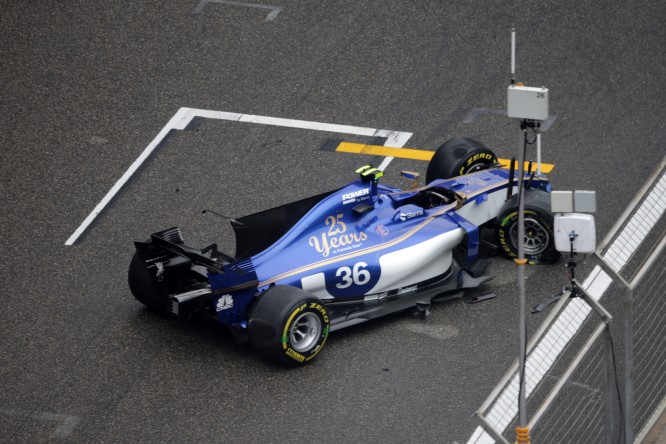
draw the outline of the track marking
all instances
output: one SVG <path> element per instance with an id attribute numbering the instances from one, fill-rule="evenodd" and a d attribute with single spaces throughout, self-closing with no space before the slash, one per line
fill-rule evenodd
<path id="1" fill-rule="evenodd" d="M 173 130 L 184 130 L 196 118 L 202 118 L 259 124 L 328 132 L 358 135 L 362 136 L 386 138 L 386 143 L 396 147 L 404 145 L 413 134 L 406 132 L 308 121 L 262 116 L 183 107 L 179 109 L 153 140 L 143 151 L 82 223 L 66 241 L 64 245 L 73 245 L 145 161 L 167 136 Z M 378 168 L 383 170 L 390 164 L 392 157 L 387 157 Z"/>
<path id="2" fill-rule="evenodd" d="M 344 142 L 340 142 L 335 151 L 339 152 L 361 154 L 367 155 L 388 156 L 416 160 L 429 161 L 434 155 L 433 151 L 422 150 L 406 148 L 400 148 L 388 146 L 370 145 L 358 143 Z M 554 164 L 541 163 L 541 169 L 543 173 L 549 173 L 554 169 Z M 510 159 L 497 159 L 503 168 L 509 168 L 511 162 Z M 529 162 L 523 164 L 526 171 L 529 167 Z"/>
<path id="3" fill-rule="evenodd" d="M 422 150 L 403 148 L 397 148 L 385 146 L 361 144 L 359 143 L 341 142 L 335 150 L 337 152 L 361 154 L 369 155 L 386 156 L 427 161 L 433 157 L 434 153 L 435 152 Z"/>
<path id="4" fill-rule="evenodd" d="M 507 109 L 477 108 L 473 108 L 468 114 L 462 122 L 468 124 L 474 122 L 479 115 L 483 113 L 492 114 L 503 115 L 507 115 Z M 553 115 L 549 115 L 547 119 L 542 123 L 541 128 L 541 132 L 545 131 L 550 128 L 557 118 L 557 117 Z"/>
<path id="5" fill-rule="evenodd" d="M 265 17 L 264 21 L 271 21 L 276 18 L 279 13 L 281 12 L 282 8 L 278 6 L 258 4 L 238 2 L 233 1 L 221 0 L 200 0 L 198 4 L 192 9 L 192 14 L 197 14 L 201 13 L 208 3 L 215 3 L 233 6 L 247 7 L 254 8 L 265 9 L 269 9 L 271 12 Z"/>
<path id="6" fill-rule="evenodd" d="M 26 418 L 41 421 L 52 421 L 59 424 L 50 437 L 57 438 L 66 438 L 73 432 L 80 422 L 80 418 L 76 416 L 46 412 L 42 412 L 14 409 L 0 409 L 0 413 L 6 416 Z"/>
<path id="7" fill-rule="evenodd" d="M 507 115 L 507 111 L 504 109 L 477 108 L 476 108 L 473 108 L 468 114 L 462 122 L 468 124 L 474 122 L 478 116 L 482 113 L 496 114 L 501 115 Z"/>

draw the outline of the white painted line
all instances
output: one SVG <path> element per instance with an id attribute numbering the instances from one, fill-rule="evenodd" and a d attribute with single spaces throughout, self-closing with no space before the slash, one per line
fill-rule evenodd
<path id="1" fill-rule="evenodd" d="M 267 9 L 271 11 L 265 18 L 264 21 L 271 21 L 277 17 L 277 15 L 281 12 L 282 8 L 278 6 L 258 4 L 247 3 L 223 0 L 202 0 L 193 8 L 192 13 L 194 14 L 198 14 L 202 12 L 205 7 L 208 3 L 215 3 L 228 5 L 233 6 L 248 7 L 252 8 Z"/>
<path id="2" fill-rule="evenodd" d="M 587 315 L 591 312 L 591 308 L 580 299 L 573 299 L 553 323 L 551 327 L 526 359 L 526 391 L 528 397 L 554 364 L 561 353 L 582 326 Z M 646 238 L 653 227 L 664 214 L 664 207 L 662 203 L 666 198 L 662 190 L 666 188 L 666 174 L 664 174 L 620 233 L 615 239 L 604 256 L 605 261 L 612 264 L 616 270 L 621 270 L 634 252 Z M 486 417 L 489 422 L 502 434 L 511 423 L 518 413 L 518 376 L 516 373 L 512 380 L 499 395 Z M 593 299 L 598 300 L 604 295 L 612 282 L 612 278 L 597 265 L 581 285 Z M 468 441 L 467 444 L 490 444 L 496 441 L 479 425 Z M 649 213 L 655 207 L 660 208 L 655 212 Z"/>
<path id="3" fill-rule="evenodd" d="M 385 143 L 386 146 L 401 148 L 404 146 L 412 135 L 412 133 L 394 131 L 386 132 L 386 135 L 380 135 L 380 137 L 386 137 L 387 139 Z M 377 168 L 384 172 L 394 158 L 392 157 L 386 157 L 382 162 Z"/>
<path id="4" fill-rule="evenodd" d="M 55 438 L 66 438 L 73 432 L 80 422 L 80 417 L 68 415 L 46 412 L 42 412 L 14 409 L 0 409 L 0 413 L 6 416 L 27 418 L 44 421 L 53 421 L 59 424 L 52 434 L 51 436 Z"/>
<path id="5" fill-rule="evenodd" d="M 182 107 L 178 110 L 166 125 L 133 163 L 82 223 L 66 241 L 64 245 L 73 245 L 144 162 L 172 130 L 184 130 L 194 118 L 205 118 L 285 127 L 366 136 L 387 138 L 388 146 L 401 147 L 411 138 L 412 133 L 379 129 L 291 119 L 262 116 Z M 386 168 L 392 158 L 386 158 L 382 164 Z"/>
<path id="6" fill-rule="evenodd" d="M 172 129 L 180 129 L 179 124 L 182 120 L 182 112 L 184 108 L 181 108 L 170 120 L 167 124 L 144 150 L 123 175 L 109 191 L 83 222 L 67 240 L 64 245 L 72 245 L 89 226 L 124 185 Z"/>

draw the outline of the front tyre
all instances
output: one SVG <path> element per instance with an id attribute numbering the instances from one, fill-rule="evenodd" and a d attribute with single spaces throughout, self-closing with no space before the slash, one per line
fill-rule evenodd
<path id="1" fill-rule="evenodd" d="M 330 324 L 328 312 L 320 300 L 301 289 L 289 286 L 275 286 L 263 293 L 257 302 L 250 317 L 249 326 L 250 340 L 255 349 L 264 357 L 279 364 L 290 366 L 299 366 L 311 362 L 321 351 L 326 341 L 330 328 Z"/>
<path id="2" fill-rule="evenodd" d="M 541 190 L 526 190 L 524 194 L 525 224 L 524 249 L 526 259 L 531 262 L 553 262 L 561 255 L 555 250 L 553 224 L 554 218 L 550 209 L 550 194 Z M 517 239 L 518 225 L 518 195 L 515 195 L 504 204 L 497 217 L 496 232 L 496 238 L 506 256 L 515 259 L 518 255 L 518 243 Z"/>
<path id="3" fill-rule="evenodd" d="M 497 158 L 494 152 L 478 141 L 469 138 L 458 137 L 449 140 L 438 148 L 429 163 L 426 173 L 426 184 L 438 179 L 448 179 L 453 177 L 460 176 L 486 168 L 498 162 Z"/>

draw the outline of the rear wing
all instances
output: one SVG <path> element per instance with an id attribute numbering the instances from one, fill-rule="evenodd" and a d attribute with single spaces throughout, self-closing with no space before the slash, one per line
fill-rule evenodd
<path id="1" fill-rule="evenodd" d="M 150 240 L 146 242 L 133 242 L 137 250 L 147 261 L 153 260 L 156 261 L 164 259 L 164 252 L 168 252 L 188 259 L 194 264 L 202 266 L 215 273 L 224 273 L 224 265 L 235 262 L 234 258 L 217 250 L 217 244 L 211 244 L 201 249 L 198 249 L 185 244 L 179 227 L 175 227 L 152 234 Z M 208 251 L 212 254 L 207 255 Z"/>

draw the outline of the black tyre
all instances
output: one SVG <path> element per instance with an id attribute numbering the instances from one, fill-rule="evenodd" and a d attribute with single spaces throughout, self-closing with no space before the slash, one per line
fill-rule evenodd
<path id="1" fill-rule="evenodd" d="M 250 341 L 258 352 L 268 359 L 280 364 L 291 366 L 299 366 L 311 362 L 321 351 L 326 341 L 330 329 L 330 325 L 328 312 L 320 300 L 299 288 L 288 286 L 275 286 L 261 295 L 254 308 L 250 317 L 249 326 Z"/>
<path id="2" fill-rule="evenodd" d="M 525 202 L 524 206 L 525 212 L 525 258 L 531 262 L 551 262 L 557 259 L 560 254 L 555 250 L 553 224 L 554 218 L 550 210 L 550 194 L 541 190 L 526 190 L 524 196 Z M 504 204 L 497 217 L 496 232 L 497 240 L 505 254 L 511 258 L 517 257 L 518 253 L 517 233 L 518 229 L 518 198 L 516 194 Z"/>
<path id="3" fill-rule="evenodd" d="M 468 138 L 458 137 L 449 140 L 437 149 L 433 157 L 429 163 L 426 174 L 426 184 L 437 179 L 446 179 L 467 174 L 478 170 L 493 164 L 497 163 L 497 158 L 493 151 L 488 148 L 478 141 Z"/>
<path id="4" fill-rule="evenodd" d="M 134 297 L 150 309 L 156 312 L 161 313 L 166 312 L 168 299 L 168 287 L 158 279 L 158 270 L 154 264 L 151 269 L 147 268 L 145 262 L 140 256 L 138 252 L 135 252 L 130 264 L 128 272 L 128 283 L 131 291 Z"/>

